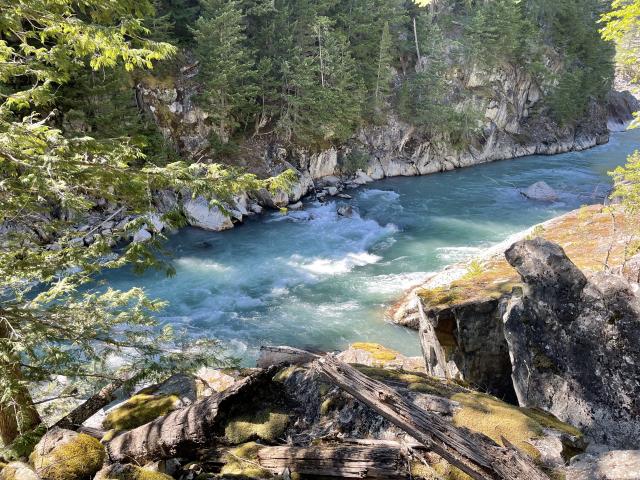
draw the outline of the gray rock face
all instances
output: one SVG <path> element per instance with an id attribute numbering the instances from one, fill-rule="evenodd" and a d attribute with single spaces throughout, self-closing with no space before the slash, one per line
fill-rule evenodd
<path id="1" fill-rule="evenodd" d="M 510 374 L 511 368 L 508 348 L 504 335 L 501 316 L 504 311 L 504 299 L 489 299 L 481 302 L 471 302 L 451 308 L 433 308 L 425 311 L 425 320 L 431 323 L 435 331 L 436 341 L 444 350 L 447 362 L 460 378 L 482 391 L 486 391 L 508 401 L 516 401 Z"/>
<path id="2" fill-rule="evenodd" d="M 572 458 L 566 473 L 566 480 L 640 480 L 640 450 L 618 450 L 595 454 L 585 453 Z"/>
<path id="3" fill-rule="evenodd" d="M 515 243 L 505 254 L 508 261 L 519 273 L 525 285 L 523 293 L 511 296 L 504 318 L 504 329 L 512 360 L 514 388 L 521 405 L 542 408 L 583 430 L 588 436 L 598 442 L 620 448 L 637 448 L 640 435 L 640 300 L 633 292 L 630 283 L 620 276 L 604 273 L 597 274 L 588 279 L 567 257 L 560 246 L 538 238 Z"/>

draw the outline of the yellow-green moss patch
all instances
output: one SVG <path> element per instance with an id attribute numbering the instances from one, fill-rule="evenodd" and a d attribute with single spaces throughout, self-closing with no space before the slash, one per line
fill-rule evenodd
<path id="1" fill-rule="evenodd" d="M 454 413 L 453 421 L 456 426 L 465 427 L 473 431 L 481 433 L 492 439 L 498 444 L 502 444 L 502 436 L 510 442 L 533 458 L 537 458 L 541 455 L 528 441 L 543 434 L 543 427 L 533 418 L 528 416 L 526 412 L 519 408 L 501 401 L 489 395 L 475 392 L 454 394 L 451 399 L 460 403 L 462 408 Z"/>
<path id="2" fill-rule="evenodd" d="M 114 470 L 99 480 L 173 480 L 173 478 L 165 474 L 133 465 L 127 465 L 123 468 Z"/>
<path id="3" fill-rule="evenodd" d="M 458 392 L 462 392 L 467 391 L 456 383 L 450 380 L 439 379 L 419 372 L 413 372 L 409 373 L 402 370 L 387 369 L 378 367 L 371 367 L 359 365 L 354 365 L 354 367 L 364 374 L 371 378 L 385 382 L 404 384 L 408 388 L 415 391 L 448 397 Z"/>
<path id="4" fill-rule="evenodd" d="M 297 366 L 293 365 L 292 365 L 282 369 L 275 374 L 273 378 L 274 381 L 281 383 L 285 382 L 298 368 Z"/>
<path id="5" fill-rule="evenodd" d="M 258 462 L 257 454 L 261 446 L 253 442 L 248 442 L 228 452 L 224 457 L 225 463 L 220 472 L 221 476 L 235 476 L 245 478 L 258 478 L 260 479 L 272 477 L 271 473 L 260 466 Z"/>
<path id="6" fill-rule="evenodd" d="M 103 426 L 107 429 L 112 429 L 118 431 L 131 429 L 149 422 L 158 417 L 165 415 L 174 408 L 179 399 L 176 395 L 171 395 L 157 396 L 146 394 L 137 394 L 132 397 L 121 405 L 117 407 L 108 414 L 103 422 Z"/>
<path id="7" fill-rule="evenodd" d="M 351 345 L 351 348 L 365 351 L 371 354 L 374 359 L 381 361 L 389 361 L 397 359 L 397 352 L 396 352 L 376 343 L 356 342 Z"/>
<path id="8" fill-rule="evenodd" d="M 225 440 L 231 444 L 240 444 L 252 440 L 258 439 L 270 442 L 275 442 L 284 432 L 289 422 L 289 415 L 279 411 L 272 411 L 264 409 L 252 415 L 246 414 L 238 417 L 229 421 L 225 428 Z"/>
<path id="9" fill-rule="evenodd" d="M 69 441 L 55 448 L 49 453 L 45 455 L 38 454 L 37 450 L 33 452 L 30 459 L 40 476 L 45 480 L 84 480 L 92 477 L 102 467 L 106 454 L 103 446 L 97 439 L 85 434 L 80 434 Z"/>

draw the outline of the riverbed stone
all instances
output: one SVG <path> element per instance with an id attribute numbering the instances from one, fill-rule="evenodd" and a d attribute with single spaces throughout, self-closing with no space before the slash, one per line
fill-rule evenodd
<path id="1" fill-rule="evenodd" d="M 558 196 L 557 192 L 544 181 L 540 181 L 533 184 L 523 191 L 522 195 L 529 199 L 533 200 L 544 201 L 552 202 L 557 200 Z"/>
<path id="2" fill-rule="evenodd" d="M 184 202 L 183 206 L 186 218 L 190 225 L 207 230 L 216 231 L 221 231 L 233 228 L 233 223 L 229 217 L 216 206 L 211 207 L 204 197 L 199 196 L 195 198 L 190 198 Z"/>

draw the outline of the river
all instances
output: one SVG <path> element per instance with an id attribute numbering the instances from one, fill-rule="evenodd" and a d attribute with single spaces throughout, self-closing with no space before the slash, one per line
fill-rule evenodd
<path id="1" fill-rule="evenodd" d="M 172 253 L 177 274 L 171 279 L 156 271 L 139 276 L 126 269 L 109 273 L 105 279 L 114 288 L 143 287 L 150 296 L 167 300 L 169 305 L 159 319 L 183 328 L 193 336 L 213 336 L 223 341 L 231 354 L 251 366 L 262 343 L 328 350 L 341 349 L 356 341 L 378 342 L 409 355 L 420 354 L 416 333 L 384 321 L 384 311 L 403 291 L 448 264 L 464 260 L 516 232 L 577 207 L 603 200 L 611 185 L 607 172 L 625 161 L 626 156 L 640 145 L 640 130 L 613 134 L 609 143 L 590 150 L 550 156 L 534 156 L 492 163 L 428 176 L 385 179 L 348 192 L 353 200 L 335 199 L 326 203 L 306 201 L 304 210 L 286 214 L 270 212 L 229 231 L 216 233 L 187 228 L 171 236 L 166 246 Z M 542 179 L 559 192 L 559 201 L 549 203 L 526 200 L 517 190 Z M 359 213 L 350 219 L 338 216 L 335 209 L 342 204 L 351 204 Z"/>

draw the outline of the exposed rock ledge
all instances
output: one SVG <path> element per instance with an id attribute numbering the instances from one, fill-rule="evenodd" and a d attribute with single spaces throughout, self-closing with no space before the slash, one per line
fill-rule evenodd
<path id="1" fill-rule="evenodd" d="M 636 367 L 640 357 L 640 302 L 637 296 L 640 256 L 629 258 L 625 257 L 631 232 L 638 220 L 627 218 L 618 208 L 612 211 L 594 206 L 583 208 L 534 228 L 526 236 L 538 235 L 562 245 L 565 250 L 545 240 L 520 241 L 506 251 L 507 261 L 494 250 L 467 270 L 463 267 L 449 270 L 448 284 L 436 277 L 421 288 L 415 289 L 390 312 L 396 322 L 418 328 L 420 319 L 436 331 L 431 343 L 445 353 L 438 366 L 480 388 L 524 405 L 543 408 L 583 429 L 590 438 L 621 447 L 637 448 L 640 435 L 640 373 Z M 505 251 L 504 243 L 496 250 Z"/>

